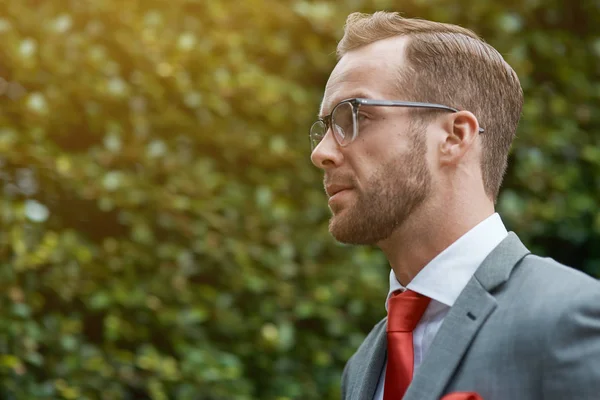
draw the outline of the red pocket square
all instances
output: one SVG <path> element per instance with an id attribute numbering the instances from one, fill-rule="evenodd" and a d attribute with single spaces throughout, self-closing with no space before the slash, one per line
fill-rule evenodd
<path id="1" fill-rule="evenodd" d="M 440 400 L 483 400 L 483 398 L 478 394 L 474 392 L 455 392 L 446 395 Z"/>

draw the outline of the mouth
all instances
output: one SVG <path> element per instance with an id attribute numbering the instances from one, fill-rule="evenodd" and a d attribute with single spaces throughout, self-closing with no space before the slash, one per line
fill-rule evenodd
<path id="1" fill-rule="evenodd" d="M 327 194 L 331 200 L 334 196 L 342 192 L 352 189 L 350 186 L 348 186 L 332 184 L 333 185 L 327 185 L 325 189 Z"/>

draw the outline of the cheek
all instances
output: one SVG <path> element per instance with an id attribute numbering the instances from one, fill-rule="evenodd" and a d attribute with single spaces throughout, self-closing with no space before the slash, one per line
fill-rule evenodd
<path id="1" fill-rule="evenodd" d="M 428 169 L 432 171 L 436 170 L 440 160 L 440 148 L 439 143 L 432 140 L 430 140 L 425 143 L 426 147 L 424 150 L 424 155 Z"/>
<path id="2" fill-rule="evenodd" d="M 352 166 L 356 183 L 360 190 L 366 190 L 374 184 L 381 176 L 385 176 L 385 165 L 389 165 L 390 161 L 395 158 L 390 154 L 389 149 L 377 150 L 379 149 L 372 149 L 361 154 L 360 158 L 353 160 L 355 162 Z"/>
<path id="3" fill-rule="evenodd" d="M 405 129 L 402 124 L 396 123 L 390 125 L 391 119 L 385 121 L 378 121 L 377 125 L 373 124 L 370 130 L 363 135 L 358 137 L 350 146 L 344 158 L 354 175 L 360 186 L 365 186 L 369 184 L 368 180 L 376 174 L 381 174 L 384 165 L 388 165 L 395 160 L 404 159 L 411 154 L 412 150 L 411 142 Z M 388 122 L 387 126 L 380 122 Z M 380 128 L 384 125 L 386 129 Z"/>

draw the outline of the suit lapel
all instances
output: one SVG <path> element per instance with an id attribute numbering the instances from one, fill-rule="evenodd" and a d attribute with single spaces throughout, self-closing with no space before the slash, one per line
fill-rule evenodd
<path id="1" fill-rule="evenodd" d="M 484 322 L 496 307 L 496 300 L 475 281 L 471 280 L 448 313 L 443 323 L 435 337 L 422 363 L 415 373 L 414 378 L 405 395 L 404 400 L 410 400 L 439 399 L 444 389 L 474 337 Z"/>
<path id="2" fill-rule="evenodd" d="M 365 349 L 365 355 L 354 362 L 358 362 L 359 371 L 356 378 L 359 385 L 353 390 L 350 398 L 353 400 L 373 400 L 373 399 L 386 358 L 387 339 L 386 334 L 387 319 L 382 323 L 380 323 L 374 335 L 374 340 L 370 346 Z"/>
<path id="3" fill-rule="evenodd" d="M 514 267 L 525 255 L 529 253 L 514 233 L 509 233 L 508 237 L 501 242 L 484 261 L 458 298 L 446 316 L 443 323 L 435 337 L 421 365 L 415 373 L 414 378 L 405 395 L 403 400 L 436 400 L 442 397 L 444 390 L 480 328 L 497 306 L 496 300 L 490 293 L 497 287 L 507 281 Z"/>

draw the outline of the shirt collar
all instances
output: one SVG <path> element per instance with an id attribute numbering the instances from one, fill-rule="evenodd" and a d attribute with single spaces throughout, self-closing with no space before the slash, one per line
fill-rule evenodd
<path id="1" fill-rule="evenodd" d="M 409 289 L 431 298 L 450 307 L 452 306 L 479 266 L 491 252 L 508 234 L 506 229 L 499 215 L 494 213 L 469 231 L 435 257 L 420 271 L 405 288 L 397 280 L 393 270 L 390 271 L 390 287 L 385 305 L 387 311 L 387 303 L 393 292 L 398 290 L 402 291 Z"/>

